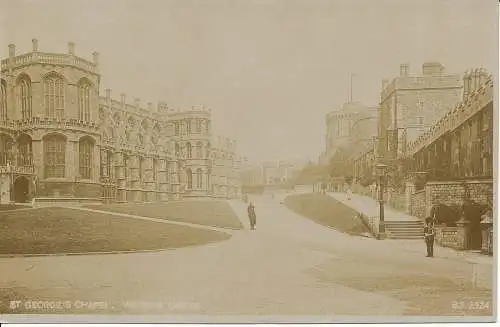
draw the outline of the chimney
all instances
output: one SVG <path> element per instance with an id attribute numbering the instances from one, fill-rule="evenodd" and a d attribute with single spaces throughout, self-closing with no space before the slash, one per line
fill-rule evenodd
<path id="1" fill-rule="evenodd" d="M 463 77 L 463 99 L 465 100 L 468 96 L 470 92 L 470 85 L 469 81 L 470 77 L 468 69 L 464 74 Z"/>
<path id="2" fill-rule="evenodd" d="M 96 66 L 100 65 L 99 64 L 99 52 L 94 52 L 92 53 L 93 57 L 93 61 Z"/>
<path id="3" fill-rule="evenodd" d="M 126 104 L 126 94 L 123 93 L 119 96 L 121 96 L 121 100 L 122 108 L 125 108 Z"/>
<path id="4" fill-rule="evenodd" d="M 70 55 L 74 55 L 75 53 L 75 43 L 73 42 L 68 42 L 68 54 Z"/>
<path id="5" fill-rule="evenodd" d="M 427 62 L 422 65 L 422 71 L 423 75 L 438 75 L 443 74 L 445 70 L 443 65 L 441 63 L 437 62 Z"/>
<path id="6" fill-rule="evenodd" d="M 407 76 L 408 76 L 409 72 L 409 65 L 407 64 L 401 64 L 400 67 L 400 76 L 404 77 Z"/>
<path id="7" fill-rule="evenodd" d="M 10 44 L 8 45 L 9 49 L 9 57 L 14 57 L 15 55 L 15 44 Z"/>
<path id="8" fill-rule="evenodd" d="M 36 39 L 32 39 L 32 52 L 38 52 L 38 40 Z"/>

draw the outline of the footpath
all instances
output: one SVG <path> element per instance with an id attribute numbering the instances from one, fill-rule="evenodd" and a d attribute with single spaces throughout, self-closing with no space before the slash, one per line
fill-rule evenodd
<path id="1" fill-rule="evenodd" d="M 368 217 L 379 217 L 379 203 L 371 197 L 357 194 L 352 194 L 350 201 L 346 193 L 332 192 L 326 192 L 329 196 L 358 212 Z M 436 243 L 435 246 L 435 256 L 460 260 L 465 260 L 473 264 L 487 265 L 493 267 L 494 262 L 493 257 L 481 254 L 476 251 L 461 251 L 446 247 L 443 247 Z M 393 246 L 408 251 L 417 251 L 421 252 L 424 247 L 424 240 L 399 239 L 397 240 L 387 239 L 383 241 L 389 243 Z M 384 204 L 385 221 L 420 221 L 421 219 L 396 210 L 388 205 Z"/>

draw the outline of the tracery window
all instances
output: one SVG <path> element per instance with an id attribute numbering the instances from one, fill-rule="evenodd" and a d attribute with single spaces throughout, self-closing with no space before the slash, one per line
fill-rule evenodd
<path id="1" fill-rule="evenodd" d="M 7 88 L 6 81 L 2 79 L 0 82 L 0 121 L 4 121 L 8 119 L 7 110 Z"/>
<path id="2" fill-rule="evenodd" d="M 64 118 L 64 98 L 65 100 L 64 83 L 63 78 L 55 74 L 51 74 L 44 79 L 44 91 L 45 107 L 46 113 L 48 117 L 59 118 Z"/>
<path id="3" fill-rule="evenodd" d="M 196 121 L 196 131 L 197 133 L 201 133 L 202 127 L 201 121 L 202 120 L 198 119 Z"/>
<path id="4" fill-rule="evenodd" d="M 10 156 L 13 144 L 13 141 L 11 137 L 4 134 L 0 134 L 0 166 L 6 165 L 9 160 L 10 160 Z"/>
<path id="5" fill-rule="evenodd" d="M 152 162 L 152 168 L 153 180 L 156 184 L 157 176 L 157 171 L 158 167 L 157 169 L 158 163 L 157 165 L 157 160 L 155 157 Z"/>
<path id="6" fill-rule="evenodd" d="M 203 147 L 202 142 L 197 142 L 196 149 L 196 156 L 197 158 L 201 158 L 203 157 L 202 154 Z"/>
<path id="7" fill-rule="evenodd" d="M 202 171 L 199 167 L 196 171 L 196 180 L 197 178 L 196 182 L 197 188 L 200 189 L 202 188 Z"/>
<path id="8" fill-rule="evenodd" d="M 82 138 L 79 143 L 79 168 L 80 178 L 87 179 L 91 179 L 92 173 L 92 159 L 93 145 L 94 145 L 92 140 L 88 138 Z"/>
<path id="9" fill-rule="evenodd" d="M 44 137 L 43 141 L 44 145 L 44 156 L 45 178 L 61 178 L 65 177 L 65 166 L 66 144 L 66 138 L 61 135 L 54 134 Z"/>
<path id="10" fill-rule="evenodd" d="M 128 161 L 129 161 L 128 156 L 129 155 L 125 154 L 123 156 L 123 176 L 127 185 L 128 185 L 129 179 L 128 180 L 129 175 L 128 170 L 129 170 Z"/>
<path id="11" fill-rule="evenodd" d="M 112 177 L 111 174 L 112 170 L 111 163 L 112 157 L 113 155 L 111 151 L 108 150 L 103 152 L 102 153 L 103 156 L 102 161 L 101 176 L 106 177 Z"/>
<path id="12" fill-rule="evenodd" d="M 22 134 L 18 139 L 18 157 L 17 159 L 18 165 L 23 166 L 28 166 L 32 165 L 32 141 L 31 137 L 25 134 Z"/>
<path id="13" fill-rule="evenodd" d="M 192 156 L 192 147 L 190 142 L 189 141 L 186 145 L 187 149 L 187 158 L 191 158 Z"/>
<path id="14" fill-rule="evenodd" d="M 32 99 L 31 80 L 26 76 L 25 76 L 20 80 L 19 85 L 19 100 L 21 111 L 22 117 L 23 119 L 30 118 L 32 115 Z"/>
<path id="15" fill-rule="evenodd" d="M 89 82 L 84 80 L 84 81 L 80 82 L 78 86 L 79 108 L 79 119 L 85 121 L 90 121 L 91 101 L 91 90 L 92 86 Z M 103 114 L 104 117 L 104 111 L 102 114 Z"/>
<path id="16" fill-rule="evenodd" d="M 139 168 L 138 170 L 139 174 L 138 178 L 139 176 L 139 181 L 142 182 L 144 166 L 144 159 L 145 158 L 141 157 L 139 159 Z"/>
<path id="17" fill-rule="evenodd" d="M 192 175 L 192 171 L 189 167 L 186 171 L 187 179 L 187 185 L 188 189 L 192 189 L 192 181 L 193 177 Z"/>

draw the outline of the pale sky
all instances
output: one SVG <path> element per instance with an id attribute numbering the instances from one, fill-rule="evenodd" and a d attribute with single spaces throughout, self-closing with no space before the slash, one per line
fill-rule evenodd
<path id="1" fill-rule="evenodd" d="M 496 0 L 300 0 L 70 0 L 0 0 L 0 57 L 8 57 L 8 43 L 15 43 L 19 54 L 30 51 L 32 38 L 39 38 L 39 52 L 67 52 L 67 41 L 76 42 L 75 55 L 90 59 L 93 51 L 100 52 L 101 94 L 110 87 L 116 100 L 123 91 L 131 102 L 137 96 L 142 103 L 164 101 L 175 108 L 202 104 L 212 109 L 214 132 L 237 139 L 240 154 L 256 160 L 284 160 L 305 157 L 315 160 L 324 148 L 325 114 L 340 107 L 348 98 L 349 73 L 354 73 L 353 98 L 372 106 L 378 103 L 382 79 L 398 75 L 400 63 L 409 63 L 411 72 L 418 73 L 424 61 L 441 61 L 449 72 L 463 73 L 467 68 L 482 67 L 497 73 L 498 29 Z"/>

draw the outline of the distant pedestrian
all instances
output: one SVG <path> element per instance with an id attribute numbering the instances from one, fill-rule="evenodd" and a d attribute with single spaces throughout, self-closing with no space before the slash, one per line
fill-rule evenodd
<path id="1" fill-rule="evenodd" d="M 349 187 L 347 190 L 347 194 L 348 200 L 351 200 L 352 195 L 352 191 Z"/>
<path id="2" fill-rule="evenodd" d="M 253 202 L 250 202 L 250 203 L 247 209 L 250 223 L 250 226 L 251 230 L 254 230 L 256 225 L 256 217 L 255 208 Z"/>
<path id="3" fill-rule="evenodd" d="M 427 217 L 425 221 L 424 230 L 424 237 L 426 245 L 427 251 L 427 257 L 433 257 L 433 253 L 434 241 L 435 233 L 433 221 L 431 217 Z"/>

